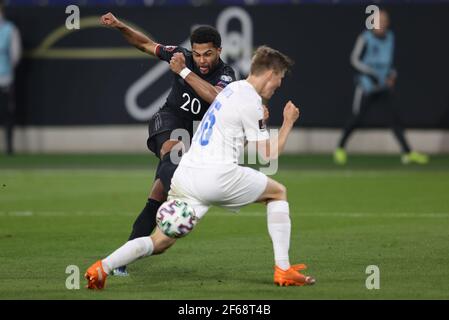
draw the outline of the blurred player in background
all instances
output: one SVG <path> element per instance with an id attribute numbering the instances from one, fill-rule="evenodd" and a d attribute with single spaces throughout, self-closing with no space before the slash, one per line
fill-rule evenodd
<path id="1" fill-rule="evenodd" d="M 399 112 L 394 103 L 394 90 L 396 82 L 397 73 L 393 66 L 394 47 L 395 43 L 394 34 L 389 28 L 389 14 L 384 10 L 380 10 L 380 23 L 379 28 L 365 31 L 358 37 L 354 48 L 351 55 L 351 63 L 358 73 L 353 104 L 353 115 L 347 124 L 334 155 L 334 161 L 341 165 L 346 164 L 347 160 L 347 155 L 345 149 L 346 144 L 350 136 L 356 128 L 360 126 L 362 120 L 370 108 L 382 105 L 388 109 L 390 120 L 389 126 L 391 126 L 395 136 L 400 145 L 402 153 L 401 159 L 403 164 L 413 163 L 424 164 L 428 163 L 428 156 L 412 151 L 404 135 L 404 131 L 400 123 Z"/>
<path id="2" fill-rule="evenodd" d="M 15 120 L 14 117 L 14 74 L 15 69 L 21 57 L 21 44 L 20 33 L 13 23 L 7 20 L 4 15 L 3 5 L 3 1 L 0 1 L 0 120 L 3 124 L 5 129 L 6 154 L 12 155 L 14 151 L 13 144 L 13 129 Z"/>
<path id="3" fill-rule="evenodd" d="M 271 138 L 263 122 L 264 114 L 262 99 L 269 99 L 280 86 L 286 72 L 291 68 L 293 60 L 276 50 L 263 46 L 256 50 L 252 63 L 249 78 L 231 84 L 219 94 L 204 117 L 193 138 L 191 148 L 183 157 L 174 175 L 169 195 L 170 200 L 174 199 L 186 202 L 194 209 L 196 217 L 201 220 L 212 204 L 232 210 L 237 210 L 246 205 L 257 202 L 266 204 L 268 230 L 272 241 L 275 261 L 274 283 L 281 286 L 299 286 L 315 284 L 315 278 L 299 273 L 307 267 L 303 264 L 290 266 L 289 255 L 291 224 L 286 188 L 282 184 L 251 168 L 240 166 L 238 163 L 245 141 L 256 146 L 259 153 L 264 159 L 276 160 L 283 150 L 288 137 L 300 113 L 298 108 L 290 101 L 285 105 L 283 113 L 284 120 L 278 136 Z M 176 242 L 175 238 L 167 237 L 158 226 L 154 235 L 139 238 L 129 241 L 106 258 L 98 261 L 89 267 L 85 275 L 90 289 L 102 289 L 109 274 L 117 267 L 151 255 L 162 253 Z"/>
<path id="4" fill-rule="evenodd" d="M 170 67 L 176 74 L 171 91 L 164 105 L 151 119 L 149 125 L 149 136 L 147 142 L 148 147 L 160 160 L 156 172 L 155 180 L 149 195 L 147 203 L 135 222 L 129 240 L 145 236 L 149 236 L 156 226 L 156 214 L 159 207 L 166 199 L 169 190 L 172 177 L 178 164 L 171 162 L 170 152 L 180 152 L 183 148 L 181 141 L 171 139 L 172 130 L 181 129 L 187 130 L 190 139 L 193 135 L 193 121 L 200 121 L 214 99 L 219 92 L 235 79 L 234 70 L 220 59 L 221 47 L 221 37 L 217 30 L 210 26 L 201 26 L 193 31 L 190 38 L 192 51 L 182 47 L 174 46 L 165 46 L 157 43 L 145 35 L 127 25 L 115 17 L 111 12 L 101 17 L 102 24 L 119 30 L 128 42 L 140 50 L 148 54 L 170 63 Z M 127 275 L 126 266 L 118 266 L 114 273 L 118 275 Z"/>

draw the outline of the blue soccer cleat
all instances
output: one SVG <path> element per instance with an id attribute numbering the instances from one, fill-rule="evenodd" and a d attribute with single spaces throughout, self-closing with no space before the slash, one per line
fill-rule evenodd
<path id="1" fill-rule="evenodd" d="M 126 266 L 122 266 L 113 270 L 113 273 L 112 271 L 111 275 L 116 276 L 125 277 L 129 276 L 129 274 L 126 269 Z"/>

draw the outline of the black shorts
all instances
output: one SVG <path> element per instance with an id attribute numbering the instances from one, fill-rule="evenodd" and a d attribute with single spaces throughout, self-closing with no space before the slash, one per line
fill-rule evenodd
<path id="1" fill-rule="evenodd" d="M 162 146 L 166 141 L 170 139 L 172 132 L 177 129 L 181 129 L 186 130 L 189 135 L 189 139 L 191 139 L 193 134 L 193 120 L 183 118 L 179 116 L 172 112 L 166 111 L 161 110 L 152 117 L 149 123 L 148 132 L 149 130 L 149 135 L 147 141 L 147 145 L 150 151 L 156 154 L 156 156 L 160 158 L 160 151 Z M 181 139 L 177 136 L 173 138 Z"/>

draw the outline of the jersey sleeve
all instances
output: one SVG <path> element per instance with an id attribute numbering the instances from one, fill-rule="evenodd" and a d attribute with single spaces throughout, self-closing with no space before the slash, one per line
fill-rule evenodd
<path id="1" fill-rule="evenodd" d="M 179 52 L 185 53 L 185 49 L 181 47 L 177 46 L 170 46 L 172 45 L 167 46 L 159 44 L 158 44 L 155 49 L 155 53 L 158 58 L 167 62 L 171 62 L 170 61 L 174 53 Z"/>
<path id="2" fill-rule="evenodd" d="M 366 33 L 363 33 L 358 36 L 355 45 L 352 51 L 350 60 L 353 67 L 360 73 L 372 76 L 376 76 L 376 74 L 374 70 L 369 66 L 365 64 L 362 60 L 364 51 L 366 50 L 366 46 L 367 42 L 366 37 Z"/>
<path id="3" fill-rule="evenodd" d="M 230 66 L 226 66 L 225 68 L 224 66 L 222 73 L 219 78 L 217 84 L 216 82 L 215 86 L 220 87 L 224 89 L 227 85 L 236 80 L 236 78 L 234 70 Z"/>
<path id="4" fill-rule="evenodd" d="M 243 106 L 241 112 L 242 116 L 241 117 L 243 126 L 245 133 L 246 139 L 253 142 L 258 141 L 263 141 L 269 139 L 269 134 L 263 119 L 264 112 L 261 103 L 257 103 L 259 104 L 254 104 Z"/>

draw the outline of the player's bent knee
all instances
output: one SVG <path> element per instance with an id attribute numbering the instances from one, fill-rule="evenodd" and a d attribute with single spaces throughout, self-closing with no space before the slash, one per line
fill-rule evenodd
<path id="1" fill-rule="evenodd" d="M 272 186 L 271 189 L 271 200 L 287 200 L 287 188 L 282 184 L 274 180 L 272 180 L 270 181 Z"/>
<path id="2" fill-rule="evenodd" d="M 170 190 L 171 182 L 172 178 L 177 167 L 177 164 L 172 162 L 171 155 L 169 154 L 165 154 L 162 159 L 161 162 L 158 172 L 158 174 L 161 184 L 162 184 L 164 193 L 168 194 L 169 190 Z"/>
<path id="3" fill-rule="evenodd" d="M 277 200 L 287 200 L 287 188 L 282 184 L 278 183 L 278 192 L 277 192 L 279 199 Z"/>
<path id="4" fill-rule="evenodd" d="M 274 180 L 270 179 L 269 178 L 265 192 L 261 196 L 258 201 L 261 202 L 266 202 L 280 200 L 287 200 L 287 188 L 282 184 Z"/>
<path id="5" fill-rule="evenodd" d="M 161 181 L 161 179 L 156 179 L 154 182 L 148 198 L 151 199 L 157 200 L 159 202 L 163 202 L 166 200 L 167 196 L 167 195 L 164 190 L 164 187 Z"/>
<path id="6" fill-rule="evenodd" d="M 183 142 L 176 140 L 168 140 L 163 143 L 163 144 L 160 151 L 160 158 L 162 159 L 164 156 L 166 154 L 173 151 L 176 152 L 178 152 L 185 149 Z"/>

